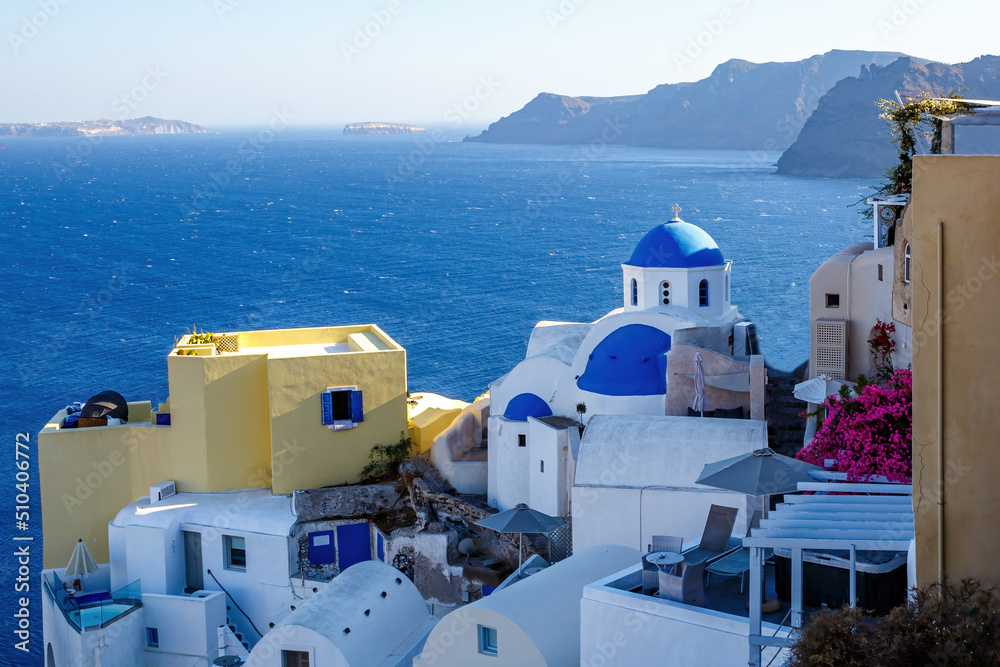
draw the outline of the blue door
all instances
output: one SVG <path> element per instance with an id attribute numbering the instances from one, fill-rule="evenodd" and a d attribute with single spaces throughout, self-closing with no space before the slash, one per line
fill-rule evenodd
<path id="1" fill-rule="evenodd" d="M 341 573 L 354 564 L 372 559 L 370 531 L 369 524 L 364 523 L 342 525 L 337 527 L 337 539 L 339 550 L 339 566 Z"/>

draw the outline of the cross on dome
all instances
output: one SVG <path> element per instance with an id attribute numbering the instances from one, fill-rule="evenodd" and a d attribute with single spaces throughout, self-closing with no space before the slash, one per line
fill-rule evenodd
<path id="1" fill-rule="evenodd" d="M 673 220 L 680 220 L 679 214 L 682 210 L 678 203 L 674 203 L 671 208 L 672 213 L 674 214 Z"/>

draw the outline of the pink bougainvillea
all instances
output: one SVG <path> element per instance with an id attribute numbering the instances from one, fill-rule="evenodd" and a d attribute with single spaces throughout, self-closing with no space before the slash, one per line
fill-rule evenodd
<path id="1" fill-rule="evenodd" d="M 893 374 L 886 385 L 867 384 L 859 396 L 848 397 L 830 396 L 825 403 L 826 418 L 812 442 L 797 454 L 798 459 L 821 466 L 829 459 L 835 460 L 834 470 L 846 473 L 850 481 L 862 481 L 873 475 L 881 475 L 893 481 L 910 481 L 912 474 L 912 377 L 910 371 L 902 369 Z"/>

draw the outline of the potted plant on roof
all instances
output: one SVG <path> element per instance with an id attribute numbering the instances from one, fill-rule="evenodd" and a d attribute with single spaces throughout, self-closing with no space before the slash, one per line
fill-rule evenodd
<path id="1" fill-rule="evenodd" d="M 587 407 L 585 402 L 580 402 L 576 404 L 576 411 L 579 416 L 579 433 L 582 438 L 585 427 L 584 422 L 584 415 L 587 411 Z"/>

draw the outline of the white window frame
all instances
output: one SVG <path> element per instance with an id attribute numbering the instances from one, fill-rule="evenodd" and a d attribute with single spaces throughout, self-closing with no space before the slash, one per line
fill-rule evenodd
<path id="1" fill-rule="evenodd" d="M 360 424 L 351 420 L 334 420 L 333 424 L 327 426 L 328 429 L 333 430 L 348 430 L 356 427 Z M 358 387 L 355 385 L 347 386 L 327 387 L 325 392 L 329 393 L 345 391 L 357 391 Z"/>
<path id="2" fill-rule="evenodd" d="M 911 282 L 911 259 L 912 261 L 911 247 L 911 243 L 906 243 L 904 247 L 903 281 L 906 285 Z"/>

